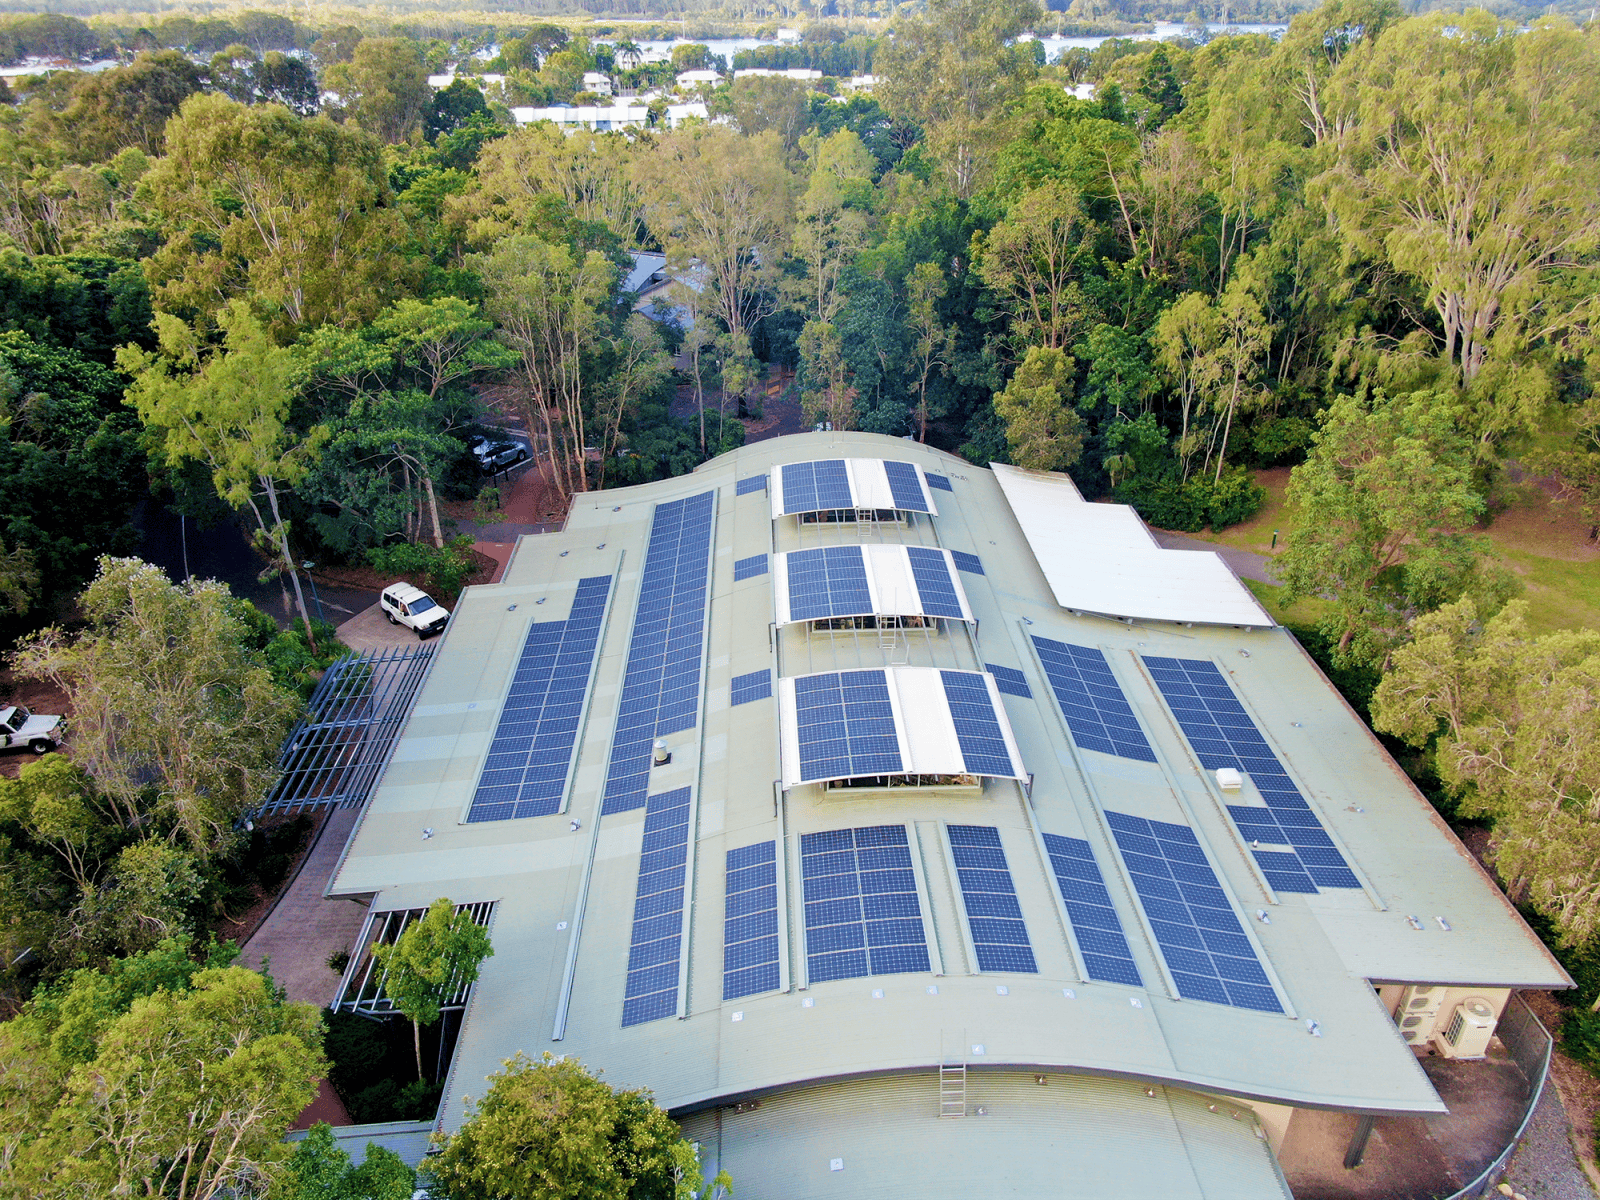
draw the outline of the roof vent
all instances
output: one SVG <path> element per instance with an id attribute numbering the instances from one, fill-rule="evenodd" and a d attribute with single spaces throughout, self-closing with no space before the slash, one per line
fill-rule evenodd
<path id="1" fill-rule="evenodd" d="M 1242 787 L 1242 777 L 1238 769 L 1231 767 L 1217 768 L 1216 775 L 1217 784 L 1221 790 L 1235 792 L 1240 791 Z"/>

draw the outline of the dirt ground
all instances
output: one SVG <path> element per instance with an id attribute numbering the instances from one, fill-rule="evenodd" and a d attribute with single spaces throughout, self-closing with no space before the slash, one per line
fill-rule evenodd
<path id="1" fill-rule="evenodd" d="M 748 443 L 805 431 L 806 427 L 798 398 L 793 387 L 794 373 L 792 369 L 774 366 L 770 368 L 762 385 L 761 417 L 742 418 Z M 699 411 L 692 383 L 678 387 L 670 412 L 675 419 L 691 422 L 697 421 Z M 707 416 L 720 412 L 730 419 L 736 419 L 737 399 L 715 390 L 705 392 L 704 399 Z"/>

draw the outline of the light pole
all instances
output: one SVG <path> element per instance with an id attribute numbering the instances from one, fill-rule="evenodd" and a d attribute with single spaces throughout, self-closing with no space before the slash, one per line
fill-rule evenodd
<path id="1" fill-rule="evenodd" d="M 326 620 L 317 590 L 314 578 L 312 573 L 315 563 L 309 560 L 303 562 L 302 566 L 306 571 L 312 587 L 314 600 L 318 609 L 319 621 L 326 625 Z"/>

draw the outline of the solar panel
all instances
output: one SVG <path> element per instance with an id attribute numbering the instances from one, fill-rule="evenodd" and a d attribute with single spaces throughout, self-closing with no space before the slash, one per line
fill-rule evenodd
<path id="1" fill-rule="evenodd" d="M 882 669 L 808 675 L 795 680 L 795 694 L 801 777 L 807 780 L 839 779 L 901 772 L 902 763 L 885 674 Z"/>
<path id="2" fill-rule="evenodd" d="M 622 1021 L 624 1027 L 676 1014 L 690 807 L 688 787 L 648 797 L 647 801 Z"/>
<path id="3" fill-rule="evenodd" d="M 777 989 L 780 985 L 775 842 L 770 840 L 726 852 L 726 866 L 723 999 L 727 1000 Z"/>
<path id="4" fill-rule="evenodd" d="M 734 582 L 748 578 L 768 574 L 768 555 L 764 553 L 734 561 Z"/>
<path id="5" fill-rule="evenodd" d="M 1103 878 L 1088 841 L 1047 833 L 1042 835 L 1088 976 L 1093 980 L 1143 987 L 1143 980 L 1129 948 L 1120 921 L 1104 884 Z"/>
<path id="6" fill-rule="evenodd" d="M 1322 888 L 1360 888 L 1357 879 L 1216 665 L 1207 660 L 1144 656 L 1143 661 L 1206 771 L 1232 766 L 1249 774 L 1267 807 L 1228 806 L 1242 834 L 1247 840 L 1281 848 L 1273 850 L 1252 845 L 1252 851 L 1267 881 L 1276 891 L 1313 893 Z"/>
<path id="7" fill-rule="evenodd" d="M 872 614 L 873 604 L 867 578 L 863 549 L 859 546 L 831 546 L 788 553 L 786 561 L 791 619 L 797 621 Z"/>
<path id="8" fill-rule="evenodd" d="M 883 465 L 896 510 L 929 512 L 929 504 L 913 464 L 899 461 L 884 460 Z"/>
<path id="9" fill-rule="evenodd" d="M 953 492 L 953 488 L 949 478 L 944 475 L 924 471 L 924 477 L 930 488 Z"/>
<path id="10" fill-rule="evenodd" d="M 941 551 L 925 547 L 909 546 L 906 550 L 921 602 L 921 613 L 933 616 L 960 619 L 964 616 L 955 580 L 951 574 L 949 561 Z"/>
<path id="11" fill-rule="evenodd" d="M 747 476 L 736 483 L 736 496 L 742 496 L 749 493 L 760 491 L 764 492 L 767 488 L 768 478 L 766 474 Z"/>
<path id="12" fill-rule="evenodd" d="M 1015 669 L 986 662 L 985 669 L 995 678 L 997 689 L 1002 693 L 1028 699 L 1032 699 L 1032 692 L 1023 673 Z"/>
<path id="13" fill-rule="evenodd" d="M 848 510 L 856 507 L 843 459 L 822 461 L 786 464 L 781 469 L 783 496 L 783 511 L 790 514 L 834 510 Z"/>
<path id="14" fill-rule="evenodd" d="M 579 581 L 567 621 L 533 623 L 529 628 L 467 816 L 468 823 L 555 814 L 560 809 L 611 584 L 611 576 L 588 577 Z"/>
<path id="15" fill-rule="evenodd" d="M 968 772 L 982 775 L 1008 777 L 1016 775 L 1011 756 L 996 715 L 991 696 L 981 674 L 946 670 L 940 673 L 964 761 Z"/>
<path id="16" fill-rule="evenodd" d="M 951 551 L 951 556 L 958 570 L 969 573 L 980 575 L 986 574 L 981 561 L 976 555 L 959 551 Z"/>
<path id="17" fill-rule="evenodd" d="M 1152 763 L 1157 761 L 1102 651 L 1036 636 L 1032 637 L 1042 665 L 1074 739 L 1080 748 Z"/>
<path id="18" fill-rule="evenodd" d="M 998 831 L 995 827 L 948 825 L 947 830 L 980 971 L 1038 972 Z"/>
<path id="19" fill-rule="evenodd" d="M 1105 815 L 1180 996 L 1268 1012 L 1283 1012 L 1279 1000 L 1193 832 L 1185 826 L 1140 818 L 1107 810 Z"/>
<path id="20" fill-rule="evenodd" d="M 903 824 L 803 834 L 801 842 L 808 976 L 812 983 L 869 975 L 929 971 L 930 967 L 907 835 Z"/>
<path id="21" fill-rule="evenodd" d="M 770 669 L 763 669 L 758 671 L 736 676 L 732 679 L 731 696 L 731 705 L 738 705 L 770 697 L 772 693 L 772 678 Z"/>
<path id="22" fill-rule="evenodd" d="M 651 747 L 655 738 L 694 727 L 698 714 L 704 635 L 704 625 L 715 492 L 656 505 L 626 665 L 602 808 L 604 814 L 643 807 L 649 780 Z"/>

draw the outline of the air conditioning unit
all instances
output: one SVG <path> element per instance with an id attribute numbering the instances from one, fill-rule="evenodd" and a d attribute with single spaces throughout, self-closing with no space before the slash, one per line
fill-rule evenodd
<path id="1" fill-rule="evenodd" d="M 1401 1005 L 1395 1016 L 1402 1036 L 1407 1043 L 1419 1047 L 1426 1044 L 1434 1030 L 1439 1010 L 1443 1002 L 1446 990 L 1442 985 L 1417 985 L 1406 988 L 1402 995 Z"/>
<path id="2" fill-rule="evenodd" d="M 1497 1021 L 1494 1007 L 1483 997 L 1470 997 L 1456 1005 L 1449 1022 L 1434 1038 L 1439 1050 L 1446 1058 L 1481 1058 L 1485 1055 Z"/>

